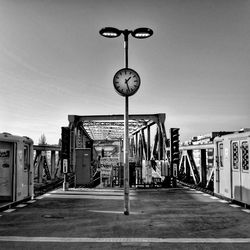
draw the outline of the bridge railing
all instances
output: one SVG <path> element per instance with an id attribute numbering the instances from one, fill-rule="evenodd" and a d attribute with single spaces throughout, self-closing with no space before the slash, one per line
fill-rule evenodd
<path id="1" fill-rule="evenodd" d="M 60 155 L 61 147 L 57 145 L 35 145 L 33 146 L 34 152 L 34 181 L 37 183 L 41 183 L 61 177 L 62 173 L 61 172 L 61 159 Z"/>
<path id="2" fill-rule="evenodd" d="M 202 187 L 207 188 L 212 185 L 213 175 L 215 169 L 214 162 L 214 154 L 215 146 L 213 142 L 209 143 L 196 145 L 188 145 L 180 146 L 180 159 L 179 168 L 178 179 L 187 182 L 191 182 Z"/>

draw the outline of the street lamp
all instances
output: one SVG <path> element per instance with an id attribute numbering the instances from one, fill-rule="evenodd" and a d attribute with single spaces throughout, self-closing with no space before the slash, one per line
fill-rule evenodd
<path id="1" fill-rule="evenodd" d="M 128 132 L 129 110 L 129 103 L 128 99 L 129 95 L 122 95 L 125 97 L 125 101 L 124 124 L 124 213 L 125 215 L 129 215 L 130 210 L 129 193 L 129 137 Z M 130 33 L 134 38 L 143 39 L 147 38 L 153 35 L 153 31 L 149 28 L 138 28 L 134 30 L 127 30 L 129 29 L 122 30 L 112 27 L 107 27 L 103 28 L 99 31 L 100 35 L 101 35 L 107 38 L 114 38 L 119 37 L 122 33 L 124 36 L 124 64 L 125 68 L 128 68 L 128 37 Z M 128 79 L 124 81 L 127 84 Z"/>

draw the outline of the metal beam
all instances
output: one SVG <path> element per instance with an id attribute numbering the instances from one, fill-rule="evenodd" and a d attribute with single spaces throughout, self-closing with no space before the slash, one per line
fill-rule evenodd
<path id="1" fill-rule="evenodd" d="M 147 150 L 147 146 L 144 133 L 144 130 L 141 130 L 142 142 L 142 152 L 144 156 L 144 159 L 147 160 L 148 159 Z"/>
<path id="2" fill-rule="evenodd" d="M 196 178 L 193 168 L 190 158 L 190 154 L 187 154 L 187 157 L 186 155 L 190 169 L 193 179 L 195 183 L 196 186 L 198 183 L 196 179 Z"/>
<path id="3" fill-rule="evenodd" d="M 154 158 L 156 155 L 156 153 L 158 158 L 158 155 L 157 149 L 158 143 L 158 139 L 159 135 L 158 130 L 157 128 L 155 138 L 154 140 L 153 151 L 152 153 Z"/>
<path id="4" fill-rule="evenodd" d="M 75 127 L 81 127 L 94 140 L 100 140 L 111 139 L 111 140 L 123 138 L 124 122 L 123 123 L 124 115 L 98 115 L 88 116 L 69 115 L 68 118 L 72 128 Z M 149 126 L 151 126 L 157 123 L 157 124 L 161 123 L 165 121 L 165 113 L 160 113 L 158 114 L 146 114 L 130 115 L 128 123 L 129 133 L 130 136 L 141 131 Z"/>
<path id="5" fill-rule="evenodd" d="M 200 159 L 201 175 L 201 182 L 203 187 L 205 187 L 207 182 L 207 172 L 206 157 L 207 159 L 206 154 L 206 149 L 201 149 L 200 152 Z"/>
<path id="6" fill-rule="evenodd" d="M 61 146 L 53 145 L 33 145 L 33 149 L 39 151 L 61 151 Z"/>
<path id="7" fill-rule="evenodd" d="M 181 150 L 195 150 L 208 149 L 215 148 L 215 145 L 212 143 L 208 144 L 204 144 L 194 145 L 183 145 L 178 148 Z"/>
<path id="8" fill-rule="evenodd" d="M 151 144 L 151 140 L 150 136 L 151 136 L 150 130 L 150 126 L 148 126 L 147 129 L 147 160 L 150 160 L 151 158 L 151 147 L 150 149 Z"/>
<path id="9" fill-rule="evenodd" d="M 96 120 L 94 121 L 101 120 L 111 120 L 109 121 L 116 120 L 124 120 L 124 115 L 119 115 L 96 115 L 86 116 L 72 115 L 68 115 L 68 121 L 72 123 L 76 121 L 87 121 Z M 165 121 L 165 114 L 163 113 L 160 113 L 156 114 L 139 114 L 129 115 L 129 120 L 151 120 L 157 123 L 159 121 Z"/>
<path id="10" fill-rule="evenodd" d="M 155 124 L 157 123 L 153 121 L 148 121 L 146 125 L 141 127 L 136 130 L 132 132 L 132 136 L 133 135 L 140 132 L 141 130 L 145 130 L 146 128 L 150 127 Z"/>

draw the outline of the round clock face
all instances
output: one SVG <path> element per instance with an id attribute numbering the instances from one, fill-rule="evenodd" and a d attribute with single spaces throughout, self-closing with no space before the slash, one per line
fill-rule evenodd
<path id="1" fill-rule="evenodd" d="M 138 90 L 140 86 L 140 78 L 137 72 L 132 69 L 128 68 L 123 68 L 116 72 L 115 76 L 114 74 L 113 82 L 115 90 L 121 95 L 124 96 L 130 96 L 136 93 Z"/>

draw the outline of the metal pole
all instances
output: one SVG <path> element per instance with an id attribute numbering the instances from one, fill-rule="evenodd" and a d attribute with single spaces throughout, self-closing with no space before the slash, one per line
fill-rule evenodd
<path id="1" fill-rule="evenodd" d="M 128 68 L 128 38 L 129 32 L 128 30 L 124 30 L 124 62 L 125 68 Z"/>
<path id="2" fill-rule="evenodd" d="M 129 215 L 130 210 L 129 191 L 129 151 L 128 130 L 129 110 L 129 101 L 128 96 L 125 96 L 125 104 L 124 123 L 124 213 L 125 215 Z M 128 38 L 129 32 L 130 31 L 126 30 L 124 32 L 124 54 L 125 64 L 125 68 L 128 68 Z"/>
<path id="3" fill-rule="evenodd" d="M 130 208 L 129 195 L 129 153 L 128 155 L 129 151 L 128 132 L 128 121 L 129 117 L 128 112 L 128 98 L 126 95 L 125 100 L 125 106 L 124 125 L 124 213 L 125 215 L 129 215 Z"/>
<path id="4" fill-rule="evenodd" d="M 66 172 L 65 174 L 64 172 L 64 176 L 63 187 L 63 191 L 67 191 L 68 189 L 67 176 Z"/>

